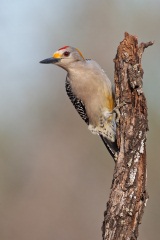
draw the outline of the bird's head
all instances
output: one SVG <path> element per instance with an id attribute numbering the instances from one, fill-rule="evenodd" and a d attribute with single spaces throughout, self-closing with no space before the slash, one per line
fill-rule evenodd
<path id="1" fill-rule="evenodd" d="M 81 52 L 76 48 L 68 46 L 64 46 L 56 51 L 51 58 L 49 58 L 43 60 L 39 62 L 45 64 L 49 64 L 51 63 L 59 66 L 67 70 L 72 63 L 79 61 L 85 61 L 85 60 Z"/>

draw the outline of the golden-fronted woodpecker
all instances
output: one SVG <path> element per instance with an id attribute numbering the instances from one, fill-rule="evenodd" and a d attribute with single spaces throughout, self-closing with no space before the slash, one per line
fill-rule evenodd
<path id="1" fill-rule="evenodd" d="M 79 50 L 73 47 L 68 46 L 64 46 L 54 53 L 52 57 L 44 60 L 40 61 L 40 63 L 48 64 L 52 63 L 66 70 L 67 72 L 66 81 L 65 85 L 67 94 L 75 108 L 81 117 L 88 125 L 89 130 L 93 133 L 99 135 L 113 158 L 115 159 L 118 151 L 116 140 L 116 129 L 115 112 L 113 111 L 115 106 L 114 94 L 113 94 L 111 82 L 103 70 L 98 63 L 93 60 L 89 59 L 85 59 L 82 54 Z"/>

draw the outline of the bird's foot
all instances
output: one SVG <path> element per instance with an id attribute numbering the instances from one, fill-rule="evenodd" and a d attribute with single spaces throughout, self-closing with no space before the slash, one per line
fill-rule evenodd
<path id="1" fill-rule="evenodd" d="M 118 102 L 116 106 L 113 110 L 114 113 L 115 111 L 116 115 L 116 120 L 115 118 L 117 124 L 118 122 L 119 124 L 120 114 L 120 110 L 119 109 L 125 105 L 127 104 L 124 102 L 123 101 L 120 105 Z"/>

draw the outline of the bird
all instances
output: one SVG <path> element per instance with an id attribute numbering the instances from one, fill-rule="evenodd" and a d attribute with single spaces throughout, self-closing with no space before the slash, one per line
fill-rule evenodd
<path id="1" fill-rule="evenodd" d="M 85 121 L 88 126 L 88 129 L 94 134 L 99 135 L 114 160 L 117 158 L 118 149 L 116 135 L 116 114 L 114 110 L 115 108 L 115 98 L 113 88 L 111 82 L 104 71 L 97 62 L 91 59 L 85 59 L 80 50 L 76 48 L 69 46 L 65 46 L 60 48 L 49 58 L 40 61 L 40 63 L 45 64 L 53 64 L 58 66 L 62 68 L 67 71 L 67 74 L 65 84 L 66 91 L 69 98 L 82 119 Z"/>

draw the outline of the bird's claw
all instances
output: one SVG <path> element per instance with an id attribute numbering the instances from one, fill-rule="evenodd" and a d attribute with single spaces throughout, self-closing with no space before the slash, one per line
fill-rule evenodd
<path id="1" fill-rule="evenodd" d="M 121 104 L 117 103 L 117 105 L 113 110 L 114 113 L 115 111 L 116 115 L 116 120 L 115 118 L 116 123 L 119 123 L 120 115 L 120 110 L 119 109 L 125 105 L 126 105 L 126 102 L 122 102 Z"/>

